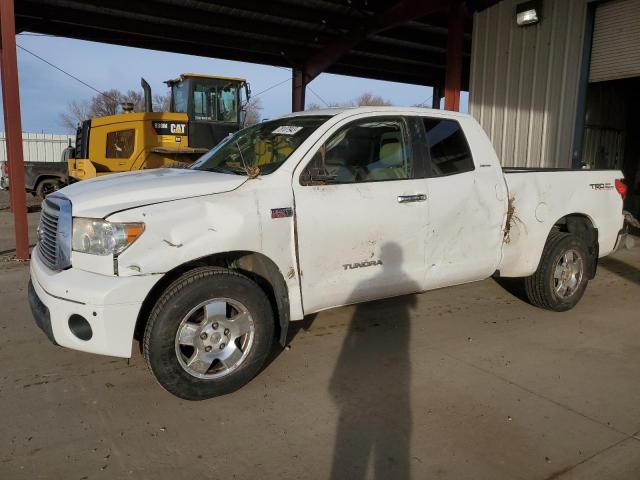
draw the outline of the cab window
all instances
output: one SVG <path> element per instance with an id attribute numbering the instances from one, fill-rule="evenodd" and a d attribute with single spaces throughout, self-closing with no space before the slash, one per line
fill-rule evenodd
<path id="1" fill-rule="evenodd" d="M 199 84 L 195 84 L 193 92 L 193 100 L 194 120 L 216 120 L 216 114 L 215 110 L 217 102 L 216 100 L 217 96 L 216 87 Z"/>
<path id="2" fill-rule="evenodd" d="M 453 120 L 430 118 L 423 118 L 428 150 L 430 159 L 429 164 L 430 176 L 435 177 L 462 173 L 474 170 L 474 165 L 472 155 L 464 134 L 459 123 Z"/>
<path id="3" fill-rule="evenodd" d="M 188 113 L 188 87 L 186 82 L 180 82 L 172 85 L 172 96 L 174 105 L 173 106 L 173 111 L 177 113 Z"/>
<path id="4" fill-rule="evenodd" d="M 219 94 L 218 98 L 219 102 L 218 113 L 218 120 L 225 122 L 236 122 L 238 119 L 237 89 L 235 86 L 227 86 L 219 89 Z"/>
<path id="5" fill-rule="evenodd" d="M 129 158 L 133 154 L 135 142 L 135 129 L 128 129 L 108 133 L 106 140 L 106 158 L 117 159 L 124 159 Z"/>
<path id="6" fill-rule="evenodd" d="M 403 118 L 370 118 L 365 120 L 353 122 L 339 130 L 320 147 L 301 175 L 301 185 L 338 184 L 401 180 L 415 178 L 413 156 L 408 140 L 407 126 Z"/>

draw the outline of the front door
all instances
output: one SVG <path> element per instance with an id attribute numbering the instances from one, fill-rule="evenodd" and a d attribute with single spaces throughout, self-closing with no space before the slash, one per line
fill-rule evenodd
<path id="1" fill-rule="evenodd" d="M 418 291 L 422 289 L 425 273 L 425 242 L 428 219 L 428 192 L 421 156 L 414 154 L 412 129 L 417 127 L 417 121 L 400 117 L 369 117 L 335 128 L 328 133 L 322 145 L 300 164 L 293 177 L 299 262 L 304 311 L 310 313 L 335 306 Z"/>

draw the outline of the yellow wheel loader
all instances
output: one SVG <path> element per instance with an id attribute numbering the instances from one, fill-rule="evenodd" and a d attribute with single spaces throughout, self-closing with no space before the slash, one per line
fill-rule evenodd
<path id="1" fill-rule="evenodd" d="M 244 122 L 244 108 L 251 92 L 245 79 L 184 73 L 174 80 L 165 81 L 171 90 L 170 112 L 152 112 L 151 88 L 145 80 L 141 79 L 145 102 L 145 112 L 133 112 L 130 105 L 123 114 L 94 118 L 83 122 L 77 129 L 75 147 L 65 152 L 70 182 L 81 180 L 112 173 L 169 166 L 188 165 L 231 133 L 240 129 Z"/>

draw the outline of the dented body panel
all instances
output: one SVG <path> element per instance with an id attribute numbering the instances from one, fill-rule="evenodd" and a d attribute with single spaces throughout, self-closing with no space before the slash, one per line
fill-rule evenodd
<path id="1" fill-rule="evenodd" d="M 505 232 L 505 241 L 502 248 L 502 259 L 498 267 L 502 276 L 519 277 L 531 275 L 536 271 L 548 235 L 554 225 L 561 219 L 569 215 L 581 215 L 589 220 L 598 233 L 599 257 L 606 256 L 613 251 L 619 232 L 623 228 L 622 200 L 614 186 L 616 179 L 622 178 L 622 172 L 611 170 L 546 171 L 511 171 L 507 170 L 505 174 L 509 197 L 513 206 L 513 213 Z M 602 184 L 606 187 L 593 187 Z"/>
<path id="2" fill-rule="evenodd" d="M 623 175 L 618 171 L 504 172 L 487 136 L 475 120 L 465 114 L 416 108 L 373 107 L 312 113 L 327 115 L 327 121 L 308 136 L 277 170 L 260 176 L 169 169 L 116 174 L 72 185 L 59 192 L 71 201 L 73 217 L 103 218 L 111 222 L 144 222 L 144 233 L 116 258 L 72 252 L 70 270 L 44 273 L 43 264 L 32 269 L 32 278 L 38 295 L 50 311 L 55 333 L 64 330 L 70 310 L 69 301 L 103 306 L 99 315 L 87 318 L 101 337 L 81 342 L 65 342 L 67 346 L 93 352 L 125 356 L 130 349 L 131 336 L 141 308 L 154 287 L 173 272 L 217 255 L 258 253 L 276 266 L 287 296 L 288 319 L 298 320 L 311 313 L 341 305 L 428 290 L 488 278 L 498 270 L 502 276 L 528 276 L 536 270 L 548 233 L 562 217 L 576 213 L 588 219 L 597 230 L 600 257 L 611 253 L 623 223 L 621 198 L 612 186 Z M 422 118 L 455 120 L 461 128 L 473 159 L 472 169 L 456 174 L 434 176 L 427 174 L 410 179 L 327 184 L 311 184 L 301 181 L 306 168 L 325 143 L 343 127 L 360 120 L 382 121 L 389 117 L 405 119 L 408 126 L 421 124 Z M 92 288 L 90 303 L 82 298 L 82 283 L 97 276 L 106 278 L 113 293 L 119 283 L 136 285 L 135 291 L 128 292 L 126 307 L 107 308 L 115 298 L 95 298 L 100 293 Z M 412 156 L 420 163 L 421 150 L 412 136 Z M 125 335 L 109 332 L 113 328 L 124 329 Z M 120 315 L 117 321 L 106 314 L 113 311 Z M 64 291 L 74 292 L 74 298 L 66 299 Z M 46 292 L 55 285 L 55 297 Z"/>

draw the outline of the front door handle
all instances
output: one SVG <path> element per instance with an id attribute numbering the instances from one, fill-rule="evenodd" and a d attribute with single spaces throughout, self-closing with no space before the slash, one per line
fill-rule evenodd
<path id="1" fill-rule="evenodd" d="M 397 197 L 397 199 L 398 203 L 402 203 L 417 202 L 426 201 L 427 199 L 427 195 L 425 194 L 416 194 L 414 195 L 402 195 Z"/>

